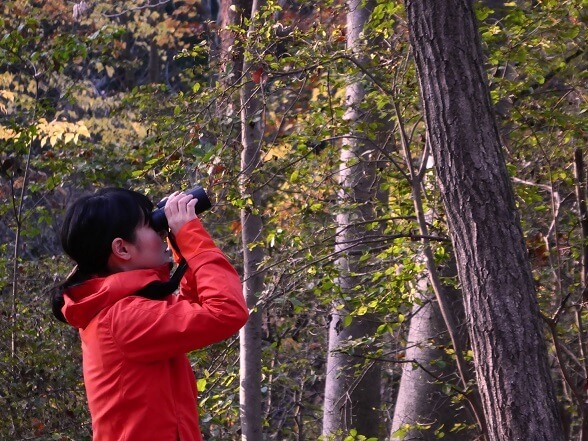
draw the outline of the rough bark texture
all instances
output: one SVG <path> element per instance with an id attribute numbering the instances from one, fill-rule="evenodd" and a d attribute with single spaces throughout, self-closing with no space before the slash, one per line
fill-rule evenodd
<path id="1" fill-rule="evenodd" d="M 443 441 L 469 441 L 473 439 L 473 432 L 465 430 L 450 432 L 456 423 L 472 424 L 473 419 L 465 411 L 463 407 L 468 405 L 464 402 L 452 403 L 452 397 L 443 391 L 443 384 L 437 380 L 441 380 L 451 383 L 456 383 L 455 374 L 456 367 L 441 347 L 451 343 L 446 334 L 446 327 L 437 302 L 433 295 L 426 296 L 429 284 L 426 278 L 419 282 L 422 305 L 415 304 L 407 338 L 405 358 L 407 362 L 413 360 L 421 367 L 414 367 L 412 363 L 407 363 L 403 366 L 402 375 L 394 410 L 390 440 L 413 440 L 434 441 L 438 440 L 437 431 L 444 433 Z M 452 299 L 451 309 L 455 311 L 456 315 L 463 316 L 463 309 L 460 291 L 444 286 L 447 297 Z M 413 427 L 405 432 L 403 437 L 394 434 L 406 425 Z"/>
<path id="2" fill-rule="evenodd" d="M 241 111 L 241 137 L 242 147 L 240 185 L 242 198 L 250 197 L 253 202 L 252 206 L 241 210 L 241 217 L 244 263 L 244 294 L 250 311 L 250 318 L 240 333 L 240 408 L 242 441 L 257 441 L 262 440 L 261 360 L 262 356 L 262 314 L 261 305 L 256 304 L 264 285 L 263 273 L 258 270 L 263 258 L 263 248 L 259 246 L 250 247 L 254 243 L 259 242 L 262 232 L 262 218 L 255 210 L 260 210 L 261 200 L 254 174 L 260 163 L 260 145 L 262 137 L 262 120 L 259 116 L 263 105 L 257 96 L 254 84 L 250 81 L 243 84 L 240 91 Z M 259 9 L 258 1 L 253 2 L 253 13 Z M 244 72 L 250 68 L 247 62 L 243 66 Z"/>
<path id="3" fill-rule="evenodd" d="M 349 326 L 343 327 L 343 320 L 348 310 L 343 301 L 333 306 L 330 318 L 323 424 L 323 433 L 326 437 L 354 429 L 368 437 L 377 437 L 379 433 L 379 417 L 381 368 L 379 363 L 369 362 L 362 366 L 364 350 L 356 350 L 353 355 L 347 355 L 342 349 L 349 340 L 373 335 L 378 323 L 368 315 L 355 317 Z M 359 260 L 363 248 L 361 244 L 368 232 L 357 223 L 375 218 L 373 203 L 377 189 L 375 173 L 374 150 L 355 139 L 349 138 L 341 150 L 340 182 L 341 188 L 339 199 L 343 207 L 350 202 L 358 202 L 358 208 L 347 210 L 337 216 L 338 231 L 336 249 L 341 255 L 337 262 L 341 292 L 352 297 L 361 279 L 353 274 L 360 272 Z M 360 0 L 348 1 L 349 10 L 347 18 L 347 47 L 355 51 L 361 51 L 360 35 L 370 15 L 370 9 Z M 359 79 L 351 83 L 347 89 L 347 119 L 352 125 L 366 122 L 360 107 L 366 95 Z"/>
<path id="4" fill-rule="evenodd" d="M 483 68 L 482 52 L 472 2 L 467 0 L 407 0 L 406 5 L 412 44 L 420 83 L 426 122 L 457 260 L 459 276 L 465 298 L 465 306 L 475 359 L 476 374 L 487 424 L 488 439 L 510 441 L 544 440 L 555 441 L 564 439 L 547 361 L 547 352 L 530 268 L 512 191 L 503 156 Z"/>

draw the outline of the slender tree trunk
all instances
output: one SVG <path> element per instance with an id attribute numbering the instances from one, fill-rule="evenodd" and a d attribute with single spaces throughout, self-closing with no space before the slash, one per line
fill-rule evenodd
<path id="1" fill-rule="evenodd" d="M 510 182 L 502 152 L 483 68 L 481 45 L 471 0 L 449 0 L 441 3 L 436 0 L 406 0 L 410 36 L 419 78 L 427 128 L 457 260 L 458 272 L 465 299 L 465 307 L 474 355 L 477 379 L 490 440 L 540 440 L 559 441 L 564 439 L 552 382 L 547 361 L 547 351 L 532 276 Z"/>
<path id="2" fill-rule="evenodd" d="M 343 348 L 349 340 L 373 335 L 378 324 L 370 315 L 355 316 L 347 327 L 342 324 L 349 311 L 344 300 L 333 305 L 330 319 L 323 424 L 323 435 L 328 436 L 353 429 L 368 437 L 377 437 L 379 433 L 379 418 L 381 369 L 379 363 L 368 362 L 361 369 L 363 350 L 355 350 L 354 355 L 347 355 Z M 343 296 L 353 296 L 355 290 L 361 283 L 361 278 L 355 275 L 359 272 L 359 259 L 364 248 L 361 243 L 368 233 L 360 222 L 375 219 L 374 201 L 377 189 L 376 178 L 375 151 L 365 143 L 349 137 L 343 147 L 341 153 L 340 180 L 341 188 L 339 199 L 343 212 L 337 216 L 338 229 L 336 251 L 341 253 L 337 263 L 340 287 Z M 347 32 L 347 46 L 361 55 L 363 45 L 359 39 L 370 14 L 370 9 L 360 0 L 348 1 Z M 347 118 L 352 126 L 367 122 L 360 107 L 366 94 L 360 81 L 356 80 L 347 87 Z M 343 208 L 351 202 L 358 205 L 351 210 Z"/>
<path id="3" fill-rule="evenodd" d="M 262 135 L 262 119 L 260 115 L 263 109 L 261 100 L 259 99 L 255 84 L 250 80 L 244 82 L 240 90 L 241 112 L 241 134 L 242 148 L 240 185 L 242 198 L 251 200 L 252 204 L 241 210 L 242 233 L 244 260 L 244 294 L 251 314 L 247 324 L 240 330 L 240 409 L 242 436 L 242 441 L 262 441 L 261 359 L 262 355 L 262 311 L 257 302 L 264 285 L 263 274 L 259 269 L 263 256 L 263 249 L 258 245 L 252 245 L 260 241 L 262 230 L 262 222 L 260 212 L 261 199 L 256 180 L 256 172 L 259 167 Z M 254 0 L 252 10 L 252 27 L 255 14 L 259 11 L 260 3 Z M 243 64 L 244 73 L 252 69 L 248 61 Z"/>
<path id="4" fill-rule="evenodd" d="M 29 177 L 33 147 L 33 141 L 29 141 L 26 162 L 20 195 L 16 198 L 14 182 L 12 185 L 12 193 L 14 213 L 13 213 L 16 225 L 15 237 L 12 268 L 12 289 L 10 313 L 11 336 L 10 337 L 10 357 L 8 367 L 13 378 L 17 378 L 17 373 L 19 365 L 18 344 L 18 320 L 19 316 L 18 303 L 18 299 L 20 287 L 19 268 L 21 260 L 23 224 L 25 200 L 25 196 L 28 189 L 29 181 Z M 21 438 L 20 427 L 16 422 L 19 421 L 19 410 L 14 403 L 10 402 L 7 413 L 7 417 L 10 418 L 15 438 Z"/>
<path id="5" fill-rule="evenodd" d="M 403 366 L 402 375 L 394 410 L 390 440 L 415 439 L 426 441 L 435 441 L 439 439 L 437 433 L 444 433 L 443 440 L 450 441 L 469 441 L 474 438 L 470 430 L 450 431 L 457 423 L 472 424 L 472 419 L 464 409 L 469 407 L 463 400 L 456 403 L 452 403 L 452 398 L 457 392 L 447 394 L 444 390 L 444 383 L 455 383 L 455 362 L 449 358 L 442 348 L 452 344 L 447 335 L 447 328 L 435 296 L 426 294 L 430 289 L 429 279 L 424 277 L 419 282 L 420 302 L 414 305 L 406 345 L 405 359 L 407 363 Z M 463 320 L 463 303 L 459 290 L 443 285 L 444 297 L 451 300 L 450 309 Z M 455 266 L 446 268 L 447 276 L 452 272 L 455 277 Z M 410 429 L 404 430 L 402 437 L 398 431 L 409 425 Z"/>
<path id="6" fill-rule="evenodd" d="M 241 81 L 242 72 L 247 70 L 251 67 L 243 62 L 243 48 L 231 27 L 243 25 L 244 17 L 252 16 L 251 10 L 257 11 L 257 2 L 254 6 L 252 0 L 221 0 L 218 18 L 219 42 L 217 53 L 220 63 L 220 71 L 219 80 L 226 92 L 217 104 L 217 112 L 221 117 L 236 120 L 239 114 L 242 150 L 241 159 L 240 190 L 242 197 L 251 200 L 251 204 L 241 210 L 241 216 L 244 266 L 243 283 L 244 294 L 250 311 L 250 317 L 247 324 L 240 330 L 240 413 L 242 440 L 257 441 L 262 439 L 261 359 L 262 315 L 261 307 L 257 305 L 257 300 L 263 288 L 263 274 L 259 272 L 259 266 L 263 258 L 263 250 L 258 246 L 252 246 L 260 237 L 262 229 L 261 217 L 258 212 L 261 202 L 255 179 L 255 173 L 260 162 L 261 120 L 253 121 L 253 117 L 261 108 L 261 104 L 255 93 L 254 83 L 246 80 L 241 87 L 239 95 L 240 112 L 236 110 L 236 103 L 230 91 L 232 85 Z"/>
<path id="7" fill-rule="evenodd" d="M 148 80 L 150 84 L 159 83 L 161 79 L 161 61 L 157 45 L 154 36 L 150 44 L 149 56 L 148 69 Z"/>

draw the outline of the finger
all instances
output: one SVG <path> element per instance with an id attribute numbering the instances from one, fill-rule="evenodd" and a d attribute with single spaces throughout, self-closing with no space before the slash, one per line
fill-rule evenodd
<path id="1" fill-rule="evenodd" d="M 167 199 L 166 206 L 177 206 L 179 198 L 184 194 L 181 192 L 175 191 L 177 192 L 172 193 Z"/>
<path id="2" fill-rule="evenodd" d="M 161 200 L 164 201 L 169 202 L 171 200 L 173 201 L 179 192 L 176 191 L 171 194 L 167 196 L 163 199 Z"/>
<path id="3" fill-rule="evenodd" d="M 183 211 L 186 210 L 186 207 L 188 203 L 192 200 L 193 196 L 188 194 L 184 194 L 180 197 L 179 197 L 177 202 L 179 211 Z"/>
<path id="4" fill-rule="evenodd" d="M 191 213 L 195 212 L 195 208 L 198 202 L 198 199 L 196 198 L 192 198 L 187 204 L 187 211 Z"/>

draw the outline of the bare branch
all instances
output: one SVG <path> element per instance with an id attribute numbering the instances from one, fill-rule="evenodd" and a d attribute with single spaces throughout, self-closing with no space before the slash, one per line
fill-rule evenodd
<path id="1" fill-rule="evenodd" d="M 152 4 L 148 4 L 132 8 L 125 10 L 119 13 L 113 14 L 102 14 L 104 17 L 111 18 L 119 17 L 128 13 L 134 11 L 152 8 L 156 8 L 160 6 L 164 5 L 170 2 L 172 0 L 163 0 L 156 4 L 150 5 Z"/>

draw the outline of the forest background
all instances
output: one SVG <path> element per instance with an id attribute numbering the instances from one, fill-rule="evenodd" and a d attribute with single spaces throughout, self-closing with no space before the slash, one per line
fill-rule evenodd
<path id="1" fill-rule="evenodd" d="M 285 0 L 264 2 L 188 0 L 107 1 L 19 0 L 0 4 L 0 317 L 0 440 L 88 440 L 91 432 L 82 379 L 78 332 L 52 319 L 47 298 L 49 288 L 66 276 L 72 266 L 59 249 L 59 225 L 67 204 L 87 190 L 105 186 L 122 186 L 142 191 L 155 201 L 175 190 L 203 185 L 214 199 L 214 207 L 201 218 L 242 274 L 252 318 L 239 337 L 191 355 L 198 381 L 202 430 L 207 440 L 395 439 L 510 439 L 491 435 L 493 420 L 507 428 L 518 424 L 506 408 L 478 402 L 478 383 L 484 366 L 497 373 L 503 361 L 498 351 L 474 355 L 468 309 L 464 310 L 452 242 L 419 93 L 424 84 L 415 65 L 405 4 L 391 0 L 360 2 Z M 586 310 L 588 231 L 584 158 L 587 138 L 587 0 L 541 0 L 504 2 L 487 0 L 474 3 L 485 74 L 530 265 L 540 311 L 535 322 L 515 324 L 542 330 L 561 433 L 549 439 L 588 439 Z M 519 372 L 533 372 L 542 362 L 535 360 Z M 448 8 L 470 4 L 454 0 Z"/>

